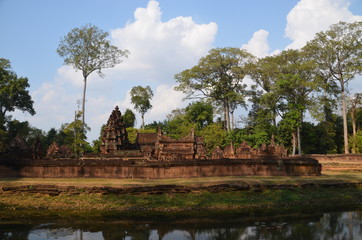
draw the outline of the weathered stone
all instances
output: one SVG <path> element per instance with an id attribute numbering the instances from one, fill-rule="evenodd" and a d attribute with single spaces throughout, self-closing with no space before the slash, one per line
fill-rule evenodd
<path id="1" fill-rule="evenodd" d="M 124 149 L 126 149 L 129 145 L 127 134 L 127 133 L 121 112 L 120 113 L 119 109 L 117 105 L 114 110 L 112 112 L 108 120 L 106 125 L 103 129 L 102 134 L 102 143 L 100 149 L 102 154 L 113 154 L 117 153 L 117 151 Z"/>
<path id="2" fill-rule="evenodd" d="M 43 155 L 42 150 L 42 144 L 39 137 L 38 135 L 31 147 L 32 157 L 32 158 L 37 160 L 41 159 L 42 155 Z"/>
<path id="3" fill-rule="evenodd" d="M 218 145 L 213 151 L 212 155 L 212 159 L 222 159 L 223 157 L 223 151 Z"/>
<path id="4" fill-rule="evenodd" d="M 48 147 L 47 154 L 46 156 L 50 158 L 52 158 L 56 156 L 59 152 L 59 147 L 58 145 L 55 141 Z"/>

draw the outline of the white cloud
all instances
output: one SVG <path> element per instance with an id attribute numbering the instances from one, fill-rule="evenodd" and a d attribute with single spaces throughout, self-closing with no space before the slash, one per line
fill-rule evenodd
<path id="1" fill-rule="evenodd" d="M 182 101 L 185 96 L 182 92 L 174 90 L 174 84 L 173 86 L 167 85 L 159 85 L 156 90 L 152 101 L 152 105 L 154 106 L 150 111 L 148 117 L 147 115 L 148 118 L 160 121 L 160 120 L 164 120 L 166 115 L 170 113 L 173 110 L 177 108 L 185 107 L 187 103 Z"/>
<path id="2" fill-rule="evenodd" d="M 350 1 L 346 0 L 301 0 L 289 13 L 287 16 L 287 24 L 285 30 L 285 35 L 293 42 L 286 48 L 290 48 L 294 49 L 303 47 L 306 43 L 308 41 L 314 38 L 315 34 L 318 32 L 327 30 L 331 25 L 343 21 L 347 22 L 362 21 L 362 16 L 355 16 L 349 10 Z"/>
<path id="3" fill-rule="evenodd" d="M 135 12 L 135 21 L 128 23 L 124 28 L 114 29 L 111 33 L 113 41 L 116 45 L 123 49 L 128 49 L 130 53 L 129 59 L 122 64 L 118 66 L 119 70 L 132 72 L 133 76 L 149 81 L 167 83 L 173 80 L 173 75 L 197 63 L 200 57 L 204 56 L 212 46 L 217 31 L 217 27 L 216 23 L 202 24 L 195 23 L 191 17 L 177 17 L 165 22 L 161 22 L 161 13 L 158 2 L 154 1 L 149 1 L 147 8 L 138 8 Z M 147 71 L 147 75 L 142 72 L 140 70 Z"/>
<path id="4" fill-rule="evenodd" d="M 249 40 L 247 44 L 243 44 L 241 48 L 246 50 L 255 56 L 259 58 L 262 58 L 269 55 L 270 53 L 270 49 L 268 41 L 268 38 L 269 32 L 265 30 L 261 29 L 253 34 L 252 38 Z"/>
<path id="5" fill-rule="evenodd" d="M 127 107 L 133 109 L 130 101 L 129 92 L 132 87 L 139 85 L 145 86 L 149 84 L 154 91 L 154 97 L 152 101 L 153 108 L 146 115 L 146 123 L 165 119 L 166 115 L 174 109 L 186 105 L 182 100 L 182 93 L 172 90 L 175 84 L 174 75 L 196 64 L 199 59 L 206 54 L 213 44 L 217 30 L 217 23 L 199 24 L 195 23 L 191 17 L 180 16 L 163 23 L 161 19 L 162 13 L 158 1 L 150 1 L 146 8 L 137 8 L 134 13 L 134 19 L 129 21 L 125 26 L 111 31 L 111 41 L 122 49 L 130 50 L 129 58 L 122 63 L 111 69 L 105 69 L 105 78 L 100 78 L 95 72 L 90 75 L 87 83 L 86 122 L 92 130 L 88 135 L 89 141 L 98 138 L 101 125 L 105 124 L 112 110 L 117 104 L 123 113 Z M 36 115 L 27 120 L 34 126 L 47 130 L 52 127 L 59 128 L 62 123 L 71 122 L 74 118 L 74 112 L 77 108 L 77 100 L 81 99 L 83 86 L 82 74 L 67 66 L 63 66 L 58 69 L 53 81 L 45 82 L 31 94 L 35 104 Z M 23 119 L 23 115 L 17 114 L 17 119 Z"/>

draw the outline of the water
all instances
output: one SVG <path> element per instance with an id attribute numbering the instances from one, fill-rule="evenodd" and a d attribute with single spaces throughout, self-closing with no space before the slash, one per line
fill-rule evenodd
<path id="1" fill-rule="evenodd" d="M 125 219 L 87 220 L 67 219 L 39 220 L 34 219 L 22 220 L 0 220 L 0 240 L 41 240 L 45 239 L 56 240 L 140 240 L 147 239 L 178 240 L 189 239 L 206 240 L 211 239 L 215 240 L 252 239 L 306 239 L 310 240 L 315 239 L 336 239 L 357 240 L 362 239 L 362 211 L 351 211 L 349 212 L 333 212 L 316 214 L 276 217 L 268 217 L 264 216 L 252 217 L 223 216 L 219 218 L 179 219 L 160 219 L 156 220 L 134 219 Z"/>

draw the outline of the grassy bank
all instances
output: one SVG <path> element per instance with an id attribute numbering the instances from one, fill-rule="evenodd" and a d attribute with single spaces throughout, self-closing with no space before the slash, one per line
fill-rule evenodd
<path id="1" fill-rule="evenodd" d="M 362 206 L 362 187 L 349 187 L 340 189 L 328 188 L 308 188 L 304 189 L 300 188 L 291 190 L 267 190 L 258 192 L 250 191 L 236 191 L 213 193 L 206 191 L 202 191 L 198 193 L 147 195 L 148 194 L 134 195 L 129 194 L 119 195 L 82 194 L 74 196 L 67 195 L 51 196 L 40 194 L 4 194 L 0 195 L 0 216 L 3 218 L 9 218 L 21 215 L 34 214 L 41 215 L 45 213 L 50 214 L 86 217 L 90 215 L 94 216 L 131 215 L 144 215 L 161 214 L 183 215 L 193 212 L 198 215 L 215 211 L 234 211 L 251 213 L 273 211 L 283 212 L 306 211 L 313 211 L 322 209 L 333 210 L 344 208 L 357 208 Z"/>
<path id="2" fill-rule="evenodd" d="M 194 191 L 190 193 L 142 194 L 107 194 L 109 195 L 82 193 L 75 195 L 63 193 L 57 196 L 50 196 L 46 194 L 17 192 L 8 193 L 0 190 L 0 214 L 1 218 L 38 217 L 56 216 L 67 217 L 74 216 L 84 218 L 93 217 L 128 216 L 138 217 L 159 215 L 168 216 L 209 216 L 213 214 L 218 215 L 220 211 L 236 212 L 240 214 L 251 215 L 261 213 L 284 213 L 326 211 L 342 209 L 356 209 L 362 207 L 362 185 L 355 187 L 296 187 L 278 190 L 263 189 L 256 191 L 254 187 L 250 190 L 211 192 L 206 190 Z M 15 186 L 45 184 L 49 184 L 61 186 L 75 186 L 79 188 L 93 186 L 130 187 L 150 185 L 175 184 L 175 185 L 194 186 L 224 184 L 247 184 L 251 186 L 259 186 L 271 184 L 281 185 L 286 184 L 321 183 L 350 183 L 362 182 L 361 173 L 339 172 L 335 172 L 319 177 L 238 177 L 156 180 L 146 181 L 142 180 L 86 179 L 2 179 L 0 184 L 1 188 L 10 185 Z"/>
<path id="3" fill-rule="evenodd" d="M 239 214 L 256 214 L 260 212 L 290 212 L 297 212 L 362 208 L 362 184 L 345 187 L 299 187 L 306 183 L 323 184 L 362 183 L 362 163 L 353 163 L 353 168 L 348 168 L 350 161 L 343 165 L 330 162 L 324 162 L 325 169 L 322 176 L 305 177 L 267 176 L 222 177 L 202 178 L 144 180 L 140 179 L 42 179 L 26 178 L 0 179 L 0 218 L 15 218 L 31 216 L 48 216 L 52 215 L 61 216 L 93 217 L 100 216 L 147 216 L 160 214 L 165 215 L 191 215 L 195 216 L 208 215 L 222 211 L 235 211 Z M 187 193 L 142 194 L 92 194 L 84 192 L 76 195 L 64 193 L 54 196 L 45 194 L 21 192 L 6 192 L 1 189 L 13 186 L 26 186 L 30 188 L 34 185 L 73 186 L 79 189 L 93 187 L 130 188 L 134 187 L 167 185 L 171 185 L 194 187 L 228 184 L 256 186 L 271 185 L 297 185 L 296 187 L 276 190 L 271 190 L 266 188 L 257 190 L 252 187 L 248 190 L 239 191 L 229 190 L 214 192 L 203 190 L 198 190 Z"/>

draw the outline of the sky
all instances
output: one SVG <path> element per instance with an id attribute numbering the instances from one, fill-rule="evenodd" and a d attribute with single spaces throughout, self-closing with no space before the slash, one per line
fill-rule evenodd
<path id="1" fill-rule="evenodd" d="M 61 124 L 72 122 L 82 96 L 83 81 L 81 72 L 63 64 L 63 59 L 55 52 L 62 38 L 74 28 L 92 24 L 109 33 L 109 40 L 119 48 L 129 50 L 130 54 L 121 64 L 103 71 L 105 75 L 102 79 L 94 72 L 89 77 L 87 86 L 86 105 L 86 122 L 92 130 L 87 134 L 89 142 L 99 137 L 101 125 L 105 124 L 116 104 L 123 113 L 128 108 L 132 109 L 129 92 L 133 86 L 150 86 L 155 94 L 151 102 L 154 107 L 145 114 L 145 122 L 162 121 L 173 109 L 186 107 L 188 103 L 181 92 L 173 91 L 176 84 L 174 75 L 197 64 L 200 58 L 206 56 L 210 49 L 218 47 L 236 47 L 245 49 L 259 58 L 274 54 L 289 48 L 296 49 L 303 47 L 318 32 L 327 30 L 329 26 L 340 21 L 350 22 L 362 21 L 362 0 L 223 0 L 97 0 L 0 0 L 0 57 L 11 61 L 12 69 L 20 76 L 28 78 L 30 86 L 29 90 L 34 102 L 35 116 L 17 111 L 12 114 L 14 118 L 22 121 L 26 120 L 33 126 L 46 131 L 53 127 L 59 129 Z M 362 78 L 356 78 L 350 85 L 351 92 L 362 91 Z M 135 110 L 137 117 L 136 127 L 141 126 L 141 119 Z"/>

